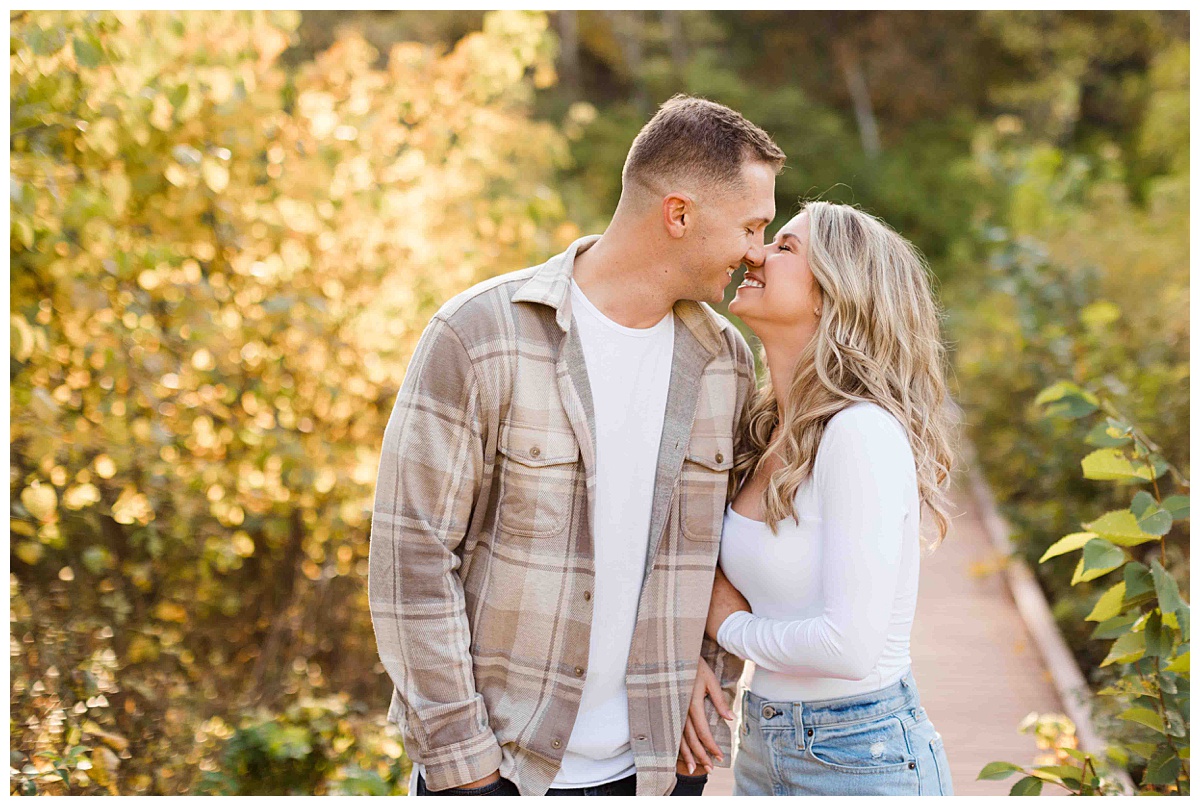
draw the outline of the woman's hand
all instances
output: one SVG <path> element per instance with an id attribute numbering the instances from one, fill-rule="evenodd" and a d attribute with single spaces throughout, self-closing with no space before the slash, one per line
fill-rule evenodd
<path id="1" fill-rule="evenodd" d="M 723 760 L 723 756 L 709 728 L 704 706 L 705 697 L 711 699 L 719 714 L 727 720 L 732 720 L 734 716 L 726 701 L 718 680 L 704 659 L 700 657 L 677 762 L 677 773 L 695 776 L 697 765 L 703 767 L 706 773 L 711 772 L 713 765 L 708 753 L 712 754 L 719 761 Z"/>
<path id="2" fill-rule="evenodd" d="M 706 634 L 715 641 L 720 627 L 728 616 L 737 611 L 753 612 L 748 602 L 742 595 L 729 581 L 718 566 L 714 577 L 712 593 L 706 626 Z"/>

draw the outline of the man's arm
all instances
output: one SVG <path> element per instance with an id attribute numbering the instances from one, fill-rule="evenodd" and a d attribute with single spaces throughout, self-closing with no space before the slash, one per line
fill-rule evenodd
<path id="1" fill-rule="evenodd" d="M 747 342 L 738 330 L 731 325 L 728 330 L 735 367 L 738 374 L 734 424 L 735 439 L 752 401 L 756 383 L 754 356 Z M 706 634 L 702 640 L 701 657 L 709 665 L 717 679 L 730 707 L 736 702 L 737 688 L 745 666 L 744 660 L 728 652 Z M 705 698 L 704 705 L 709 728 L 724 757 L 717 766 L 730 766 L 732 754 L 732 739 L 729 728 L 711 701 Z"/>
<path id="2" fill-rule="evenodd" d="M 405 735 L 409 755 L 424 765 L 424 777 L 431 791 L 463 786 L 486 779 L 499 768 L 502 753 L 489 724 L 485 705 L 475 686 L 469 649 L 471 639 L 462 584 L 456 572 L 462 562 L 456 552 L 465 534 L 482 484 L 486 425 L 475 371 L 460 338 L 445 321 L 435 317 L 418 342 L 384 434 L 371 529 L 368 587 L 370 610 L 380 656 L 405 709 Z"/>

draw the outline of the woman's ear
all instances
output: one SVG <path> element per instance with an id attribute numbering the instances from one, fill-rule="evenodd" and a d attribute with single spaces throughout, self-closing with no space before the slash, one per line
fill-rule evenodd
<path id="1" fill-rule="evenodd" d="M 694 226 L 694 206 L 691 199 L 685 195 L 677 193 L 673 193 L 665 196 L 662 201 L 662 211 L 664 227 L 670 237 L 675 238 L 682 238 L 690 227 Z"/>

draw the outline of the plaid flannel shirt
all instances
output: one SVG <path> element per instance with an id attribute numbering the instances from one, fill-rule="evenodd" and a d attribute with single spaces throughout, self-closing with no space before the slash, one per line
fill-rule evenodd
<path id="1" fill-rule="evenodd" d="M 422 764 L 431 790 L 460 786 L 497 770 L 525 795 L 544 795 L 556 775 L 578 711 L 588 663 L 594 571 L 590 514 L 595 487 L 594 412 L 578 330 L 572 326 L 569 285 L 575 255 L 599 238 L 589 235 L 541 265 L 493 278 L 451 299 L 435 314 L 416 347 L 384 435 L 371 530 L 368 589 L 371 614 L 381 660 L 395 686 L 387 719 L 401 726 L 409 756 Z M 637 769 L 637 794 L 667 795 L 675 784 L 675 762 L 700 655 L 713 667 L 731 703 L 744 664 L 703 635 L 734 452 L 734 432 L 754 384 L 753 356 L 737 329 L 701 302 L 676 303 L 675 346 L 653 496 L 649 551 L 626 674 L 632 749 Z M 730 731 L 709 703 L 709 723 L 728 761 Z"/>

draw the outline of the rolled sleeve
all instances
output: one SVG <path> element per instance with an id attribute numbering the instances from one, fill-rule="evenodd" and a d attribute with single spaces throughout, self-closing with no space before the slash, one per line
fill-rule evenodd
<path id="1" fill-rule="evenodd" d="M 397 711 L 409 755 L 425 766 L 425 776 L 431 790 L 459 786 L 479 779 L 498 769 L 502 753 L 490 726 L 484 701 L 476 690 L 470 653 L 471 638 L 462 583 L 456 572 L 461 563 L 456 550 L 464 538 L 482 482 L 486 438 L 477 383 L 470 357 L 460 338 L 446 321 L 435 318 L 420 338 L 385 430 L 372 519 L 369 557 L 368 598 L 380 658 L 395 687 L 401 707 Z"/>

